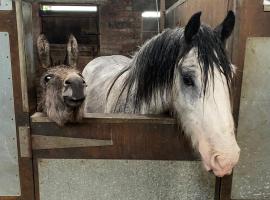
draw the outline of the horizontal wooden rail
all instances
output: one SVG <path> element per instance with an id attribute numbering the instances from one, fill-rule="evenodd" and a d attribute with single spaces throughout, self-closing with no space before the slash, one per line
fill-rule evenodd
<path id="1" fill-rule="evenodd" d="M 81 123 L 69 123 L 61 127 L 51 121 L 43 113 L 35 113 L 31 118 L 31 132 L 33 155 L 34 158 L 57 158 L 96 159 L 138 159 L 161 160 L 185 160 L 190 161 L 199 159 L 198 155 L 194 152 L 189 140 L 183 133 L 176 123 L 175 119 L 166 116 L 148 115 L 112 114 L 87 113 Z"/>
<path id="2" fill-rule="evenodd" d="M 140 123 L 169 124 L 176 124 L 176 120 L 167 116 L 159 115 L 143 115 L 123 114 L 122 113 L 116 114 L 118 113 L 114 114 L 94 113 L 86 113 L 82 122 L 80 123 Z M 51 120 L 46 116 L 42 113 L 36 113 L 31 116 L 31 121 L 32 123 L 41 122 L 51 122 Z"/>

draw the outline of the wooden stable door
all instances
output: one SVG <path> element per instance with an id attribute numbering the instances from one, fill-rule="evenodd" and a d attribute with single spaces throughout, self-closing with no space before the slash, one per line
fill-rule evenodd
<path id="1" fill-rule="evenodd" d="M 179 130 L 173 119 L 164 117 L 152 117 L 117 114 L 112 115 L 94 114 L 88 114 L 81 124 L 69 124 L 64 127 L 59 127 L 54 123 L 50 122 L 46 117 L 31 116 L 31 131 L 34 165 L 36 198 L 41 200 L 78 199 L 82 200 L 93 199 L 103 200 L 108 199 L 143 199 L 182 199 L 218 199 L 218 194 L 219 180 L 203 169 L 198 158 L 190 147 L 189 142 Z"/>
<path id="2" fill-rule="evenodd" d="M 33 170 L 35 183 L 35 199 L 39 200 L 77 199 L 164 199 L 205 199 L 227 199 L 222 196 L 221 184 L 228 178 L 220 179 L 215 177 L 203 169 L 197 156 L 190 147 L 190 143 L 180 131 L 173 119 L 164 117 L 156 117 L 121 115 L 88 114 L 82 123 L 76 124 L 69 124 L 64 127 L 59 127 L 45 117 L 31 116 L 31 132 L 32 154 L 34 166 Z M 236 169 L 236 177 L 239 172 L 241 177 L 241 170 Z"/>

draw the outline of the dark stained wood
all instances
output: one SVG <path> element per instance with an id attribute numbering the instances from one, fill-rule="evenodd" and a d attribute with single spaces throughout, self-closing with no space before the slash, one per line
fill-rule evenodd
<path id="1" fill-rule="evenodd" d="M 139 115 L 120 113 L 92 113 L 85 113 L 84 116 L 83 122 L 88 123 L 122 123 L 126 122 L 131 123 L 144 123 L 169 124 L 176 124 L 176 120 L 166 115 Z M 52 122 L 43 113 L 37 112 L 31 116 L 31 121 L 34 122 Z"/>
<path id="2" fill-rule="evenodd" d="M 34 183 L 33 166 L 33 162 L 32 158 L 20 158 L 20 165 L 21 183 L 21 189 L 22 193 L 20 199 L 21 200 L 34 200 Z"/>
<path id="3" fill-rule="evenodd" d="M 68 40 L 69 35 L 72 33 L 76 38 L 79 44 L 88 45 L 98 45 L 98 38 L 97 38 L 99 33 L 97 21 L 98 16 L 97 15 L 93 16 L 90 15 L 85 17 L 77 17 L 79 16 L 73 14 L 72 16 L 68 15 L 60 16 L 41 16 L 42 24 L 42 33 L 44 33 L 47 37 L 50 43 L 57 44 L 66 44 Z"/>
<path id="4" fill-rule="evenodd" d="M 53 122 L 51 122 L 45 117 L 39 117 L 37 112 L 31 119 L 31 132 L 32 136 L 38 135 L 51 136 L 57 136 L 73 138 L 102 139 L 100 140 L 113 140 L 113 146 L 87 147 L 57 149 L 33 150 L 35 185 L 35 192 L 37 200 L 39 199 L 39 189 L 38 168 L 37 164 L 39 158 L 58 159 L 129 159 L 152 160 L 199 160 L 198 154 L 193 151 L 188 140 L 179 129 L 176 124 L 174 119 L 166 117 L 119 114 L 87 114 L 83 122 L 76 124 L 68 124 L 64 127 L 60 127 Z"/>
<path id="5" fill-rule="evenodd" d="M 262 1 L 243 0 L 239 0 L 235 1 L 237 13 L 237 22 L 236 26 L 239 27 L 238 35 L 235 36 L 234 43 L 234 48 L 232 60 L 236 65 L 238 67 L 237 74 L 235 93 L 236 95 L 234 99 L 234 114 L 236 119 L 238 119 L 239 106 L 240 102 L 241 87 L 244 64 L 246 41 L 248 37 L 270 37 L 270 12 L 264 12 L 263 5 Z"/>
<path id="6" fill-rule="evenodd" d="M 39 186 L 39 182 L 38 169 L 38 159 L 33 159 L 33 163 L 34 173 L 33 172 L 34 178 L 34 184 L 35 192 L 34 190 L 35 196 L 35 200 L 40 200 Z"/>
<path id="7" fill-rule="evenodd" d="M 166 14 L 165 0 L 160 0 L 160 32 L 162 32 L 164 30 L 165 26 L 165 12 Z"/>
<path id="8" fill-rule="evenodd" d="M 203 13 L 202 17 L 202 21 L 206 22 L 212 26 L 215 26 L 221 22 L 226 14 L 227 10 L 231 10 L 235 11 L 236 15 L 236 23 L 233 35 L 228 42 L 227 46 L 228 51 L 233 63 L 237 66 L 237 72 L 234 85 L 233 95 L 233 111 L 236 127 L 237 127 L 239 109 L 241 89 L 243 68 L 244 66 L 244 57 L 245 51 L 246 41 L 248 37 L 270 37 L 270 12 L 264 12 L 263 7 L 263 1 L 243 0 L 219 0 L 214 3 L 210 0 L 188 0 L 178 7 L 175 13 L 175 25 L 179 25 L 184 26 L 191 15 L 195 12 L 201 10 Z M 221 179 L 220 186 L 220 200 L 230 199 L 231 188 L 232 180 L 232 176 L 228 176 Z"/>
<path id="9" fill-rule="evenodd" d="M 215 195 L 214 200 L 220 200 L 220 195 L 221 181 L 223 179 L 216 177 L 215 188 Z"/>
<path id="10" fill-rule="evenodd" d="M 235 82 L 234 93 L 233 105 L 234 111 L 234 116 L 237 128 L 238 122 L 238 118 L 241 92 L 242 78 L 244 67 L 245 51 L 246 45 L 246 41 L 248 37 L 270 37 L 270 12 L 264 12 L 263 7 L 263 1 L 241 0 L 234 0 L 232 6 L 236 13 L 236 30 L 234 31 L 234 35 L 232 53 L 232 61 L 237 67 L 237 73 Z M 230 199 L 231 192 L 232 176 L 227 177 L 222 179 L 220 195 L 222 200 Z"/>
<path id="11" fill-rule="evenodd" d="M 26 57 L 25 55 L 27 70 L 26 69 L 27 77 L 28 95 L 29 105 L 29 112 L 32 113 L 36 110 L 36 95 L 35 82 L 36 72 L 34 60 L 34 56 L 32 50 L 33 45 L 33 41 L 32 41 L 28 39 L 33 37 L 33 28 L 32 4 L 23 2 L 23 7 L 22 11 L 24 16 L 23 19 L 24 33 L 26 38 L 28 38 L 24 41 L 25 45 L 25 49 Z"/>
<path id="12" fill-rule="evenodd" d="M 229 200 L 231 199 L 231 195 L 232 179 L 232 175 L 224 177 L 221 179 L 220 194 L 220 200 Z"/>
<path id="13" fill-rule="evenodd" d="M 11 62 L 12 69 L 13 89 L 14 102 L 15 112 L 15 117 L 17 129 L 18 150 L 19 148 L 18 127 L 28 125 L 29 121 L 29 114 L 22 111 L 22 96 L 21 92 L 20 69 L 19 64 L 18 41 L 17 29 L 15 9 L 15 5 L 13 2 L 13 11 L 0 11 L 0 31 L 9 33 L 10 40 Z M 0 200 L 16 200 L 20 199 L 25 200 L 34 200 L 33 174 L 32 169 L 32 160 L 19 157 L 19 162 L 20 176 L 22 193 L 21 197 L 0 197 Z M 20 151 L 19 154 L 20 156 Z"/>
<path id="14" fill-rule="evenodd" d="M 227 14 L 228 6 L 228 0 L 217 0 L 214 2 L 211 0 L 187 0 L 182 4 L 177 7 L 175 11 L 175 26 L 185 26 L 192 15 L 197 12 L 202 11 L 202 17 L 201 15 L 202 22 L 203 22 L 210 25 L 210 26 L 214 27 L 221 23 L 226 15 Z"/>
<path id="15" fill-rule="evenodd" d="M 36 190 L 35 192 L 37 200 L 39 199 L 39 191 L 38 168 L 37 164 L 39 158 L 58 159 L 129 159 L 152 160 L 199 160 L 198 156 L 192 149 L 189 141 L 178 128 L 173 119 L 165 117 L 161 118 L 155 117 L 124 115 L 122 114 L 115 118 L 110 115 L 107 116 L 103 114 L 89 114 L 87 118 L 82 123 L 76 124 L 68 124 L 64 127 L 60 127 L 54 123 L 43 119 L 32 119 L 31 125 L 32 129 L 31 132 L 33 136 L 38 135 L 78 138 L 113 140 L 113 146 L 87 147 L 57 149 L 37 150 L 33 150 L 35 185 Z M 161 123 L 163 118 L 166 123 Z"/>
<path id="16" fill-rule="evenodd" d="M 126 159 L 139 159 L 162 160 L 198 160 L 198 156 L 193 151 L 188 140 L 178 128 L 176 124 L 165 124 L 137 122 L 107 123 L 96 121 L 94 118 L 94 123 L 68 124 L 67 126 L 61 128 L 52 122 L 33 122 L 31 126 L 32 128 L 32 135 L 37 135 L 56 136 L 76 138 L 98 139 L 113 140 L 113 146 L 73 148 L 41 150 L 34 150 L 33 153 L 34 158 L 81 158 Z"/>

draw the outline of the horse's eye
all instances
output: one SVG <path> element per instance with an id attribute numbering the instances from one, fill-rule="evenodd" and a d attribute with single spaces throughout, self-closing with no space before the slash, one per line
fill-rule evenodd
<path id="1" fill-rule="evenodd" d="M 194 86 L 195 85 L 193 80 L 192 76 L 188 75 L 183 75 L 183 83 L 188 86 Z"/>
<path id="2" fill-rule="evenodd" d="M 53 77 L 53 75 L 46 75 L 44 79 L 47 84 Z"/>

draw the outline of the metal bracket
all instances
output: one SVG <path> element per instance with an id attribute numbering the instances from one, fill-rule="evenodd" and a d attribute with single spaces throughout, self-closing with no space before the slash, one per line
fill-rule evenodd
<path id="1" fill-rule="evenodd" d="M 8 10 L 12 10 L 12 0 L 0 0 L 0 11 Z"/>

